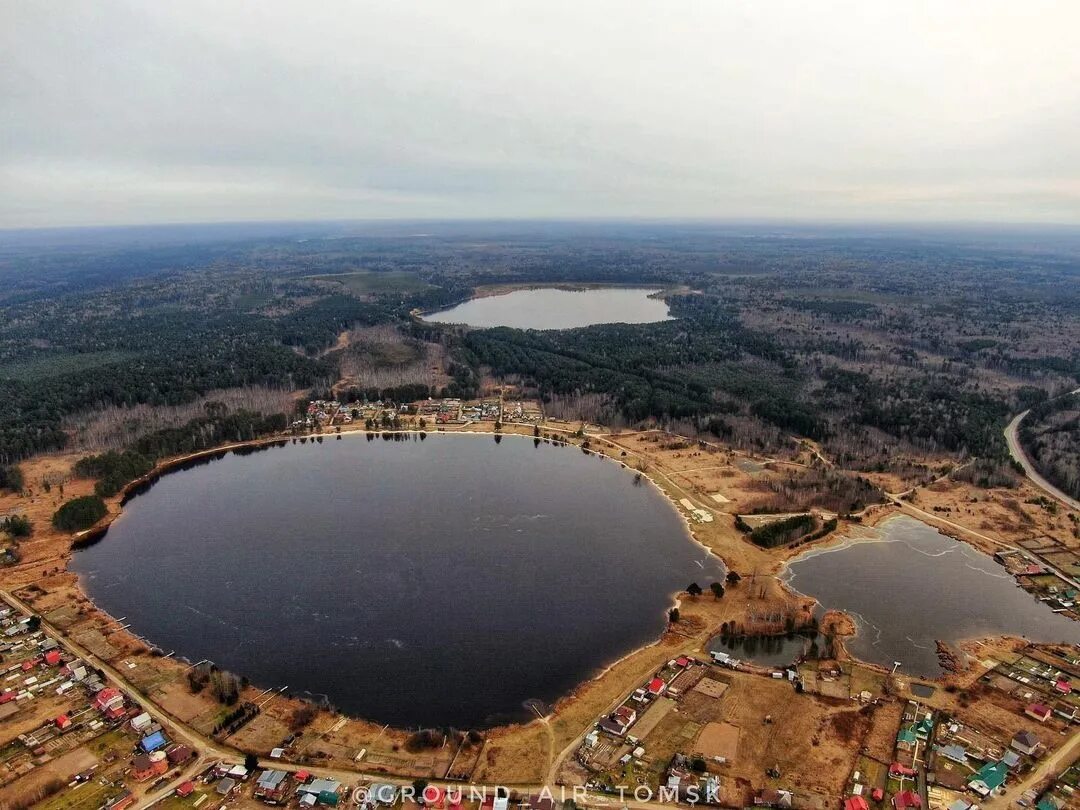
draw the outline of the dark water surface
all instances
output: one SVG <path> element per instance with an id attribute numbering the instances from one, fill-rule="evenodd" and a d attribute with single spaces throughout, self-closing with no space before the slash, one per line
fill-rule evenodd
<path id="1" fill-rule="evenodd" d="M 1017 635 L 1044 642 L 1080 642 L 1080 624 L 1053 611 L 1024 590 L 991 557 L 912 518 L 900 515 L 881 524 L 870 539 L 859 539 L 845 546 L 811 552 L 789 563 L 787 579 L 792 588 L 817 599 L 825 608 L 845 610 L 857 620 L 859 633 L 847 642 L 848 650 L 858 658 L 891 667 L 896 660 L 907 673 L 931 678 L 943 674 L 937 658 L 936 639 L 951 643 L 971 638 L 999 635 Z"/>
<path id="2" fill-rule="evenodd" d="M 451 308 L 424 316 L 426 320 L 439 323 L 461 323 L 476 327 L 505 326 L 522 329 L 566 329 L 606 323 L 651 323 L 670 319 L 669 308 L 663 300 L 649 297 L 658 291 L 654 289 L 608 288 L 569 290 L 553 288 L 537 288 L 514 291 L 506 294 L 473 299 Z"/>
<path id="3" fill-rule="evenodd" d="M 402 726 L 477 726 L 528 716 L 522 706 L 527 699 L 555 700 L 602 666 L 661 633 L 672 594 L 694 579 L 704 584 L 722 576 L 721 565 L 689 539 L 682 521 L 661 494 L 613 461 L 522 438 L 437 435 L 397 442 L 353 436 L 234 455 L 165 476 L 145 494 L 133 498 L 102 541 L 74 555 L 73 563 L 92 599 L 154 643 L 194 661 L 207 658 L 264 686 L 323 695 L 344 712 Z"/>
<path id="4" fill-rule="evenodd" d="M 762 666 L 781 667 L 794 663 L 809 652 L 813 644 L 817 643 L 819 647 L 824 646 L 821 637 L 815 633 L 806 634 L 793 633 L 784 635 L 713 638 L 706 647 L 711 651 L 724 652 L 737 659 L 753 662 Z"/>

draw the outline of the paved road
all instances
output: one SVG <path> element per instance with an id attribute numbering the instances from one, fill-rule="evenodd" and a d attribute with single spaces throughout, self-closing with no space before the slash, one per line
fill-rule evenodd
<path id="1" fill-rule="evenodd" d="M 1018 430 L 1020 423 L 1030 414 L 1030 408 L 1016 416 L 1005 429 L 1004 433 L 1010 453 L 1015 460 L 1021 464 L 1028 478 L 1035 484 L 1049 495 L 1073 509 L 1080 511 L 1080 501 L 1073 499 L 1039 474 L 1021 446 L 1018 436 Z M 1080 389 L 1078 389 L 1070 394 L 1080 393 Z"/>

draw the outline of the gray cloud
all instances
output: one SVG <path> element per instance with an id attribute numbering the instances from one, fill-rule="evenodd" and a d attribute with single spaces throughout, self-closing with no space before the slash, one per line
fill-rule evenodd
<path id="1" fill-rule="evenodd" d="M 64 3 L 0 0 L 0 226 L 303 218 L 554 216 L 1044 220 L 1080 223 L 1080 7 L 1074 2 L 639 2 L 299 2 Z"/>

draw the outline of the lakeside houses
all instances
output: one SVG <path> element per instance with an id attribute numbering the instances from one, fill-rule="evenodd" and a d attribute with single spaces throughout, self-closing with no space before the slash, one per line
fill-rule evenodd
<path id="1" fill-rule="evenodd" d="M 1035 647 L 1029 647 L 1015 660 L 998 662 L 994 668 L 981 677 L 982 682 L 1012 695 L 1022 702 L 1017 710 L 1044 724 L 1054 717 L 1069 724 L 1080 722 L 1080 662 L 1071 661 L 1069 653 L 1056 648 L 1049 652 Z"/>
<path id="2" fill-rule="evenodd" d="M 538 424 L 544 421 L 543 409 L 537 400 L 510 400 L 490 397 L 473 400 L 445 397 L 402 402 L 380 399 L 373 402 L 355 400 L 345 403 L 338 400 L 315 399 L 309 402 L 302 417 L 294 420 L 290 426 L 294 429 L 316 429 L 362 422 L 375 429 L 394 427 L 404 417 L 412 417 L 443 426 L 453 424 L 465 425 L 471 422 L 492 422 Z"/>
<path id="3" fill-rule="evenodd" d="M 282 802 L 287 798 L 290 782 L 286 771 L 270 769 L 263 772 L 257 779 L 253 793 L 254 797 L 268 804 L 275 805 Z"/>
<path id="4" fill-rule="evenodd" d="M 9 773 L 33 777 L 38 768 L 47 768 L 64 782 L 64 790 L 75 790 L 93 781 L 96 793 L 85 789 L 79 796 L 93 795 L 94 807 L 125 809 L 139 800 L 137 785 L 164 777 L 172 767 L 182 767 L 197 755 L 185 745 L 169 745 L 167 733 L 150 712 L 136 710 L 137 704 L 115 685 L 105 682 L 105 674 L 72 653 L 43 626 L 39 618 L 10 606 L 0 608 L 0 627 L 4 628 L 0 666 L 0 720 L 12 718 L 22 727 L 5 748 L 5 765 Z M 67 755 L 85 750 L 87 744 L 94 744 L 95 766 L 73 773 L 67 771 L 68 764 L 53 772 L 56 763 L 83 762 Z"/>
<path id="5" fill-rule="evenodd" d="M 968 783 L 968 787 L 980 796 L 986 798 L 999 792 L 1004 785 L 1009 774 L 1009 767 L 1003 762 L 989 762 L 982 766 L 971 778 Z"/>

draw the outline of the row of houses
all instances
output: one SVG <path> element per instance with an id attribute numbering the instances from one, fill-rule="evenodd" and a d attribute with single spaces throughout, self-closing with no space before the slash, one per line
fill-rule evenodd
<path id="1" fill-rule="evenodd" d="M 214 783 L 214 793 L 223 799 L 234 798 L 249 792 L 253 798 L 272 806 L 287 804 L 294 801 L 301 807 L 337 807 L 346 797 L 346 787 L 336 779 L 317 777 L 305 770 L 291 772 L 272 768 L 261 771 L 255 778 L 250 790 L 247 789 L 253 775 L 244 765 L 223 763 L 218 763 L 207 770 L 201 780 L 207 784 Z M 176 793 L 183 798 L 192 794 L 196 788 L 193 780 L 178 786 Z"/>

